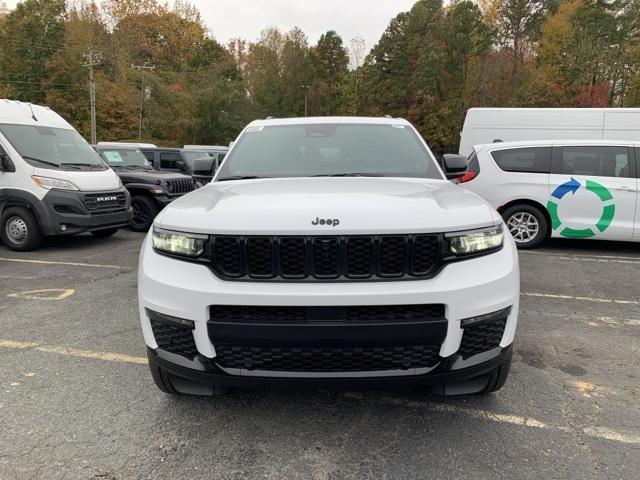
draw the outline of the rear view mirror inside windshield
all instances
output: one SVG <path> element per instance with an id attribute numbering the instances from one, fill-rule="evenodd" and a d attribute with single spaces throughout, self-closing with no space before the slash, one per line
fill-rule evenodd
<path id="1" fill-rule="evenodd" d="M 336 126 L 329 124 L 318 124 L 314 125 L 309 125 L 305 126 L 305 133 L 307 137 L 327 137 L 335 135 L 336 131 Z"/>

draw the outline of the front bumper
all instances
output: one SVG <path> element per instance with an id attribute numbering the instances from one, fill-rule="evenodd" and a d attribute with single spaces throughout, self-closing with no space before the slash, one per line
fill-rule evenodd
<path id="1" fill-rule="evenodd" d="M 76 234 L 81 232 L 126 226 L 133 215 L 130 203 L 130 196 L 124 188 L 104 193 L 105 195 L 125 193 L 126 201 L 124 206 L 117 209 L 101 211 L 90 211 L 83 200 L 87 192 L 54 190 L 49 191 L 35 208 L 43 234 L 48 235 L 65 235 Z"/>
<path id="2" fill-rule="evenodd" d="M 517 323 L 519 296 L 519 274 L 517 253 L 511 237 L 507 237 L 504 248 L 495 253 L 447 265 L 436 277 L 426 280 L 376 282 L 276 283 L 233 282 L 221 280 L 206 266 L 173 259 L 153 252 L 149 235 L 143 245 L 140 259 L 138 287 L 141 323 L 150 360 L 179 378 L 188 378 L 201 383 L 223 385 L 277 383 L 308 381 L 313 383 L 362 381 L 378 385 L 386 383 L 403 383 L 438 384 L 481 376 L 508 359 Z M 269 372 L 222 368 L 216 363 L 215 336 L 210 330 L 212 305 L 327 307 L 412 305 L 444 304 L 443 335 L 438 340 L 438 363 L 431 368 L 392 372 L 343 372 L 339 373 Z M 197 354 L 192 358 L 186 358 L 159 348 L 147 310 L 186 320 L 193 326 L 192 334 Z M 471 356 L 459 354 L 464 331 L 460 321 L 510 308 L 500 332 L 499 341 L 491 348 Z"/>

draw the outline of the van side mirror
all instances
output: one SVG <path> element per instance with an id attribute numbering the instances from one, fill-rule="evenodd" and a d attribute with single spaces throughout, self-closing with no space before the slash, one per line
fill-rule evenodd
<path id="1" fill-rule="evenodd" d="M 192 161 L 191 170 L 193 175 L 211 175 L 214 162 L 214 158 L 208 157 L 197 158 Z"/>
<path id="2" fill-rule="evenodd" d="M 13 163 L 8 155 L 4 149 L 0 146 L 0 171 L 5 172 L 15 172 L 15 167 Z"/>
<path id="3" fill-rule="evenodd" d="M 449 179 L 454 179 L 459 177 L 463 175 L 467 172 L 468 166 L 467 162 L 467 158 L 461 155 L 453 154 L 444 154 L 443 157 L 443 164 L 445 172 L 445 176 Z"/>

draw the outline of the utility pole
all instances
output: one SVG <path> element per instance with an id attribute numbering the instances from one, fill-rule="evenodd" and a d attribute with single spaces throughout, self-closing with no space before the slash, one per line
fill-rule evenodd
<path id="1" fill-rule="evenodd" d="M 144 108 L 144 104 L 145 96 L 150 95 L 150 91 L 145 87 L 144 82 L 144 76 L 142 76 L 141 81 L 141 95 L 140 102 L 139 121 L 139 125 L 138 140 L 141 141 L 142 139 L 143 124 Z M 139 71 L 151 71 L 155 70 L 155 66 L 149 65 L 147 62 L 143 65 L 131 65 L 131 69 Z"/>
<path id="2" fill-rule="evenodd" d="M 102 59 L 102 52 L 95 52 L 91 49 L 89 52 L 83 55 L 85 62 L 82 66 L 89 68 L 89 83 L 90 97 L 91 119 L 91 142 L 94 146 L 97 142 L 96 127 L 96 90 L 94 76 L 94 67 L 100 64 Z"/>
<path id="3" fill-rule="evenodd" d="M 310 87 L 310 85 L 303 85 L 302 87 L 304 90 L 304 116 L 307 117 L 308 115 L 308 91 Z"/>

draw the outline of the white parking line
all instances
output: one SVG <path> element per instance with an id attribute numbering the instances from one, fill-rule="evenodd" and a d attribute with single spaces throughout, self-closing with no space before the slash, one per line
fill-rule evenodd
<path id="1" fill-rule="evenodd" d="M 35 264 L 50 265 L 77 266 L 82 267 L 98 268 L 117 269 L 126 269 L 130 267 L 127 267 L 115 265 L 93 264 L 74 262 L 49 261 L 9 258 L 0 257 L 0 261 Z"/>
<path id="2" fill-rule="evenodd" d="M 464 407 L 454 404 L 445 404 L 420 401 L 410 401 L 386 396 L 379 399 L 384 404 L 405 406 L 418 409 L 423 409 L 439 413 L 460 414 L 468 416 L 472 418 L 494 422 L 527 427 L 542 430 L 555 430 L 570 434 L 573 430 L 568 427 L 546 423 L 532 417 L 497 413 L 485 410 Z M 580 429 L 583 434 L 593 438 L 607 440 L 625 444 L 640 445 L 640 435 L 616 431 L 603 426 L 588 426 Z M 347 397 L 359 399 L 359 395 L 347 392 Z"/>
<path id="3" fill-rule="evenodd" d="M 633 264 L 640 264 L 640 257 L 619 256 L 611 255 L 599 255 L 577 254 L 568 254 L 538 251 L 519 250 L 519 254 L 530 255 L 541 255 L 547 257 L 554 257 L 558 259 L 565 260 L 593 262 L 608 263 Z"/>
<path id="4" fill-rule="evenodd" d="M 567 300 L 588 301 L 588 302 L 605 303 L 623 304 L 632 305 L 640 305 L 640 301 L 630 300 L 609 299 L 597 298 L 581 296 L 575 296 L 560 294 L 550 294 L 530 292 L 521 292 L 521 295 L 525 296 L 546 298 Z"/>

